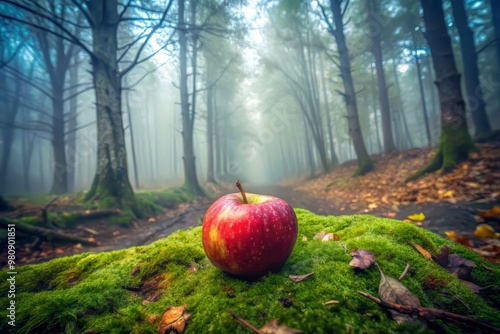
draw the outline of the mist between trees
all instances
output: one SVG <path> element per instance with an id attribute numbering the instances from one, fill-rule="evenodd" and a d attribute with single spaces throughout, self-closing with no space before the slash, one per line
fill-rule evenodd
<path id="1" fill-rule="evenodd" d="M 0 190 L 2 194 L 41 193 L 64 193 L 89 190 L 88 199 L 109 195 L 115 198 L 133 198 L 133 189 L 151 189 L 185 185 L 201 195 L 206 182 L 225 184 L 237 178 L 252 183 L 269 183 L 318 175 L 345 161 L 357 160 L 359 175 L 373 169 L 370 155 L 415 147 L 440 146 L 443 140 L 443 110 L 447 110 L 446 92 L 438 91 L 451 76 L 460 81 L 462 96 L 454 102 L 457 106 L 464 101 L 466 113 L 454 110 L 462 126 L 473 136 L 486 134 L 499 127 L 500 55 L 500 4 L 496 1 L 435 1 L 443 11 L 445 31 L 430 29 L 441 17 L 425 15 L 426 1 L 392 0 L 332 1 L 255 1 L 175 0 L 167 1 L 67 0 L 45 1 L 0 0 Z M 452 52 L 438 62 L 446 71 L 432 58 L 432 38 L 449 38 Z"/>

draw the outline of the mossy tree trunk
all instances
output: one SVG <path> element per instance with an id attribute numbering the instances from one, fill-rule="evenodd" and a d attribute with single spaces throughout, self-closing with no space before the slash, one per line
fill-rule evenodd
<path id="1" fill-rule="evenodd" d="M 452 50 L 451 42 L 445 23 L 441 0 L 421 0 L 426 30 L 425 35 L 430 48 L 435 71 L 441 111 L 441 132 L 439 145 L 436 154 L 429 164 L 407 180 L 415 179 L 427 172 L 432 172 L 439 169 L 444 172 L 453 169 L 459 161 L 467 157 L 469 153 L 476 149 L 468 130 L 465 114 L 465 106 L 460 87 L 460 75 L 457 70 Z"/>
<path id="2" fill-rule="evenodd" d="M 322 13 L 327 24 L 329 32 L 334 36 L 338 48 L 340 64 L 339 68 L 343 83 L 344 89 L 343 97 L 346 105 L 348 122 L 349 133 L 352 139 L 358 162 L 358 167 L 354 174 L 356 176 L 365 174 L 373 169 L 373 163 L 367 151 L 360 128 L 355 89 L 351 73 L 351 68 L 350 57 L 345 38 L 343 16 L 346 12 L 341 7 L 342 0 L 330 0 L 330 8 L 333 20 L 333 24 L 323 8 Z"/>
<path id="3" fill-rule="evenodd" d="M 486 113 L 486 106 L 479 80 L 479 73 L 477 56 L 474 39 L 474 35 L 468 24 L 467 15 L 463 0 L 451 0 L 455 24 L 459 33 L 465 79 L 468 107 L 471 114 L 475 129 L 476 136 L 485 134 L 490 132 L 491 128 L 488 117 Z"/>
<path id="4" fill-rule="evenodd" d="M 128 178 L 126 150 L 121 107 L 121 78 L 117 66 L 117 47 L 118 13 L 116 0 L 109 0 L 103 1 L 93 0 L 88 2 L 88 12 L 92 20 L 93 52 L 92 62 L 96 101 L 98 149 L 97 158 L 97 169 L 91 188 L 86 197 L 86 201 L 100 200 L 104 206 L 111 207 L 131 208 L 133 211 L 136 207 L 136 199 Z"/>
<path id="5" fill-rule="evenodd" d="M 180 48 L 180 88 L 182 123 L 183 128 L 182 132 L 183 142 L 183 156 L 185 183 L 185 186 L 199 196 L 204 194 L 198 181 L 196 169 L 194 150 L 193 135 L 195 113 L 194 104 L 190 108 L 189 101 L 189 95 L 187 81 L 187 55 L 188 51 L 187 32 L 187 28 L 184 17 L 185 13 L 185 0 L 178 0 L 178 40 Z M 194 73 L 197 69 L 193 69 Z"/>

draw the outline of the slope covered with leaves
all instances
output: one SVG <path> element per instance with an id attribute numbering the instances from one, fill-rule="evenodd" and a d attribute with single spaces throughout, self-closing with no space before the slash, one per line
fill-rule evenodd
<path id="1" fill-rule="evenodd" d="M 269 275 L 255 282 L 245 282 L 226 275 L 210 264 L 203 251 L 200 227 L 173 234 L 150 245 L 99 254 L 86 253 L 71 257 L 56 259 L 46 263 L 16 268 L 16 328 L 8 326 L 4 317 L 0 330 L 4 333 L 51 333 L 55 332 L 80 333 L 88 329 L 95 333 L 158 333 L 160 328 L 170 328 L 164 323 L 173 318 L 185 323 L 184 333 L 247 333 L 248 329 L 234 319 L 227 309 L 259 328 L 273 321 L 307 333 L 348 332 L 383 333 L 416 331 L 415 326 L 424 328 L 424 332 L 440 330 L 450 333 L 464 331 L 479 332 L 479 328 L 438 321 L 408 325 L 398 324 L 376 304 L 358 294 L 359 289 L 377 297 L 381 273 L 373 266 L 361 271 L 350 266 L 351 257 L 350 252 L 357 249 L 371 251 L 385 275 L 397 278 L 409 263 L 412 268 L 402 282 L 410 292 L 419 298 L 423 307 L 434 307 L 469 316 L 500 326 L 500 294 L 497 285 L 500 280 L 500 269 L 483 266 L 486 262 L 473 252 L 423 229 L 403 222 L 369 216 L 319 216 L 304 210 L 296 209 L 299 223 L 299 238 L 290 259 L 279 273 Z M 477 285 L 488 288 L 476 294 L 448 271 L 416 250 L 411 244 L 416 244 L 436 255 L 443 245 L 448 245 L 454 253 L 475 263 L 470 280 Z M 315 274 L 297 284 L 287 276 L 311 273 Z M 2 292 L 7 290 L 7 272 L 2 270 L 0 279 Z M 328 234 L 334 233 L 333 238 L 313 238 L 322 231 Z M 0 307 L 5 310 L 10 300 L 2 296 Z M 171 313 L 163 316 L 168 307 Z"/>
<path id="2" fill-rule="evenodd" d="M 356 164 L 346 163 L 336 167 L 329 173 L 304 183 L 299 189 L 312 193 L 316 196 L 328 199 L 334 207 L 338 207 L 343 211 L 368 212 L 374 209 L 383 207 L 390 211 L 397 211 L 398 206 L 413 203 L 448 201 L 452 203 L 478 201 L 491 202 L 500 200 L 500 146 L 498 142 L 477 145 L 482 154 L 472 154 L 468 160 L 460 163 L 456 169 L 446 174 L 433 173 L 427 174 L 415 181 L 404 183 L 405 179 L 424 166 L 435 154 L 435 150 L 431 148 L 421 148 L 389 154 L 381 154 L 373 156 L 375 167 L 374 171 L 358 177 L 352 177 L 356 168 Z"/>

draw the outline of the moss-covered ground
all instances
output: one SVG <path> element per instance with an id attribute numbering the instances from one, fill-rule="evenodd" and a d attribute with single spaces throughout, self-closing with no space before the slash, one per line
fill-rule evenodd
<path id="1" fill-rule="evenodd" d="M 365 249 L 372 252 L 386 275 L 398 278 L 408 262 L 412 269 L 403 282 L 411 292 L 420 298 L 423 306 L 440 308 L 478 318 L 500 327 L 499 295 L 491 291 L 487 301 L 474 293 L 439 265 L 421 256 L 410 244 L 417 243 L 434 254 L 445 244 L 462 257 L 472 260 L 478 265 L 472 271 L 473 281 L 480 286 L 491 286 L 500 283 L 500 268 L 489 270 L 480 264 L 488 264 L 473 252 L 423 229 L 404 222 L 368 216 L 318 216 L 307 211 L 296 208 L 299 224 L 299 234 L 296 246 L 289 260 L 279 273 L 268 275 L 255 282 L 245 282 L 226 275 L 213 266 L 205 256 L 201 240 L 201 227 L 173 234 L 150 245 L 105 253 L 85 253 L 76 256 L 56 259 L 46 263 L 16 268 L 16 328 L 9 326 L 6 317 L 2 316 L 0 333 L 81 333 L 88 328 L 100 333 L 157 333 L 159 319 L 151 323 L 151 315 L 161 316 L 167 307 L 187 304 L 187 310 L 191 315 L 184 333 L 249 333 L 249 330 L 233 319 L 227 311 L 228 308 L 257 327 L 275 319 L 281 324 L 300 329 L 307 333 L 338 333 L 447 332 L 480 332 L 477 328 L 436 321 L 411 327 L 397 324 L 376 304 L 359 295 L 359 289 L 378 297 L 379 272 L 374 266 L 362 272 L 355 271 L 349 264 L 351 257 L 348 252 L 353 249 Z M 322 230 L 339 234 L 340 241 L 323 242 L 312 237 Z M 313 276 L 297 285 L 287 277 L 291 274 L 303 274 L 313 272 Z M 3 270 L 0 279 L 0 291 L 7 291 L 7 272 Z M 3 293 L 0 300 L 0 308 L 5 311 L 10 300 Z M 292 301 L 292 306 L 285 308 L 279 301 L 280 297 Z M 338 305 L 323 305 L 328 300 L 339 300 Z"/>

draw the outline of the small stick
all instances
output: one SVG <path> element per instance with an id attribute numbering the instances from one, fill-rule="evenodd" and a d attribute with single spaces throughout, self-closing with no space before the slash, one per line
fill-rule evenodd
<path id="1" fill-rule="evenodd" d="M 249 323 L 245 320 L 238 316 L 233 312 L 229 309 L 227 309 L 228 313 L 232 314 L 230 315 L 239 322 L 246 326 L 258 334 L 264 334 L 263 332 Z"/>
<path id="2" fill-rule="evenodd" d="M 240 191 L 242 195 L 244 204 L 248 204 L 247 197 L 246 199 L 246 195 L 241 184 L 239 180 L 236 180 L 235 183 L 237 187 Z"/>
<path id="3" fill-rule="evenodd" d="M 500 333 L 500 328 L 493 326 L 489 324 L 469 317 L 446 311 L 440 309 L 432 308 L 421 307 L 415 308 L 409 305 L 403 305 L 384 301 L 369 294 L 361 291 L 358 291 L 359 294 L 369 299 L 386 308 L 395 310 L 400 313 L 412 315 L 417 315 L 421 318 L 426 318 L 431 319 L 436 318 L 444 320 L 466 323 L 472 325 L 478 326 L 488 330 L 494 333 Z"/>
<path id="4" fill-rule="evenodd" d="M 408 274 L 410 267 L 410 266 L 408 263 L 405 269 L 401 275 L 398 280 L 400 281 Z"/>

